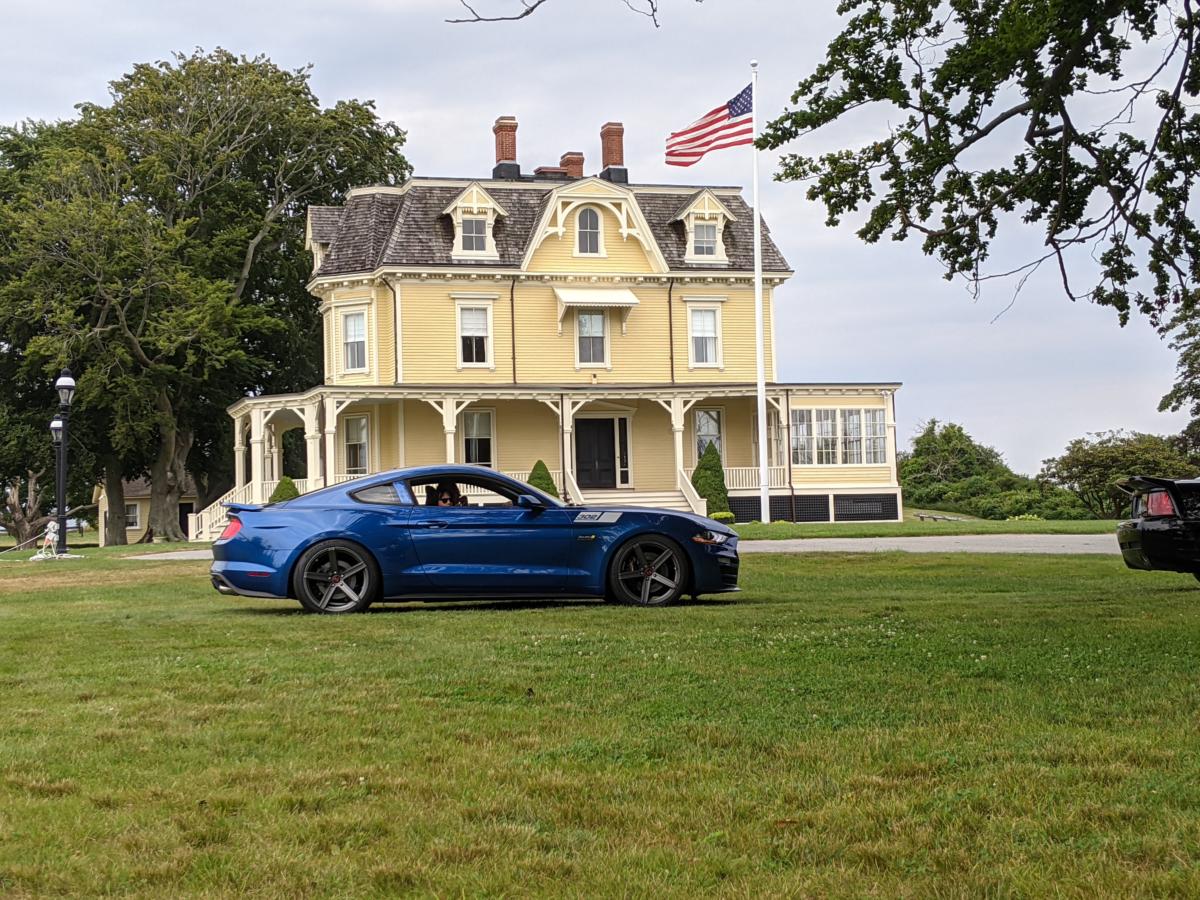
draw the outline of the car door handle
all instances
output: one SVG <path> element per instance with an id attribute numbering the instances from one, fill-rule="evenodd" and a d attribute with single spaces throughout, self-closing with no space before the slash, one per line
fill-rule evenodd
<path id="1" fill-rule="evenodd" d="M 411 527 L 420 528 L 440 529 L 447 527 L 448 522 L 443 520 L 432 520 L 430 521 L 420 521 L 411 523 Z"/>

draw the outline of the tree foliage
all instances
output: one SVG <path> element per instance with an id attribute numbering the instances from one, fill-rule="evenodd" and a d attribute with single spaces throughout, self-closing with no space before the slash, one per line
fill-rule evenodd
<path id="1" fill-rule="evenodd" d="M 538 458 L 531 470 L 528 481 L 530 485 L 553 497 L 559 497 L 557 487 L 544 461 Z"/>
<path id="2" fill-rule="evenodd" d="M 947 278 L 964 276 L 975 284 L 992 275 L 984 267 L 1003 222 L 1024 232 L 1036 227 L 1045 249 L 1013 271 L 1027 275 L 1044 261 L 1053 260 L 1067 294 L 1116 308 L 1123 323 L 1135 307 L 1160 324 L 1195 305 L 1200 236 L 1188 207 L 1200 162 L 1200 115 L 1194 111 L 1200 83 L 1195 50 L 1197 24 L 1190 0 L 1174 5 L 1155 0 L 994 0 L 982 3 L 938 3 L 927 0 L 842 0 L 838 10 L 848 18 L 813 72 L 798 83 L 789 108 L 768 124 L 758 144 L 765 149 L 781 149 L 866 107 L 876 108 L 880 132 L 862 143 L 814 156 L 793 152 L 782 157 L 778 179 L 809 182 L 808 197 L 825 205 L 831 226 L 859 210 L 867 217 L 857 233 L 864 240 L 920 238 L 924 251 L 944 263 Z M 1085 267 L 1086 286 L 1075 284 Z"/>
<path id="3" fill-rule="evenodd" d="M 698 494 L 708 502 L 708 515 L 723 512 L 729 512 L 728 493 L 720 454 L 714 443 L 709 442 L 703 451 L 691 478 L 692 483 Z"/>
<path id="4" fill-rule="evenodd" d="M 1001 519 L 1032 515 L 1047 519 L 1075 519 L 1088 517 L 1088 511 L 1070 494 L 1011 471 L 997 450 L 977 442 L 958 424 L 930 420 L 912 441 L 911 450 L 901 455 L 898 467 L 906 504 L 919 508 L 930 508 L 964 513 L 990 519 Z"/>
<path id="5" fill-rule="evenodd" d="M 1061 456 L 1045 460 L 1039 478 L 1069 491 L 1097 518 L 1117 518 L 1128 512 L 1129 497 L 1115 486 L 1117 481 L 1133 476 L 1146 475 L 1170 478 L 1194 477 L 1200 470 L 1184 453 L 1177 438 L 1121 431 L 1095 432 L 1070 442 Z"/>
<path id="6" fill-rule="evenodd" d="M 188 471 L 205 494 L 214 494 L 214 482 L 230 481 L 226 406 L 245 393 L 301 390 L 319 380 L 320 334 L 316 300 L 304 288 L 310 274 L 301 251 L 308 204 L 338 202 L 353 185 L 403 180 L 410 168 L 399 151 L 405 136 L 393 123 L 379 122 L 370 102 L 344 101 L 323 109 L 310 89 L 308 69 L 285 71 L 263 57 L 245 58 L 217 49 L 135 67 L 111 85 L 111 103 L 81 105 L 78 120 L 49 127 L 36 123 L 0 132 L 0 341 L 24 342 L 30 367 L 48 372 L 67 362 L 79 373 L 81 411 L 105 419 L 113 458 L 142 455 L 153 485 L 149 526 L 159 538 L 182 538 L 175 509 Z"/>

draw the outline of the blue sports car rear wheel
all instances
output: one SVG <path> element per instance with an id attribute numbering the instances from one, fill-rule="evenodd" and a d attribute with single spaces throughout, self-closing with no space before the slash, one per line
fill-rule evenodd
<path id="1" fill-rule="evenodd" d="M 610 594 L 619 602 L 642 606 L 661 606 L 675 603 L 686 591 L 688 584 L 688 567 L 686 557 L 674 541 L 659 535 L 642 535 L 634 538 L 619 548 L 613 558 L 609 575 Z"/>
<path id="2" fill-rule="evenodd" d="M 360 546 L 349 541 L 329 540 L 314 545 L 302 555 L 294 571 L 293 586 L 297 598 L 308 611 L 319 613 L 350 613 L 364 611 L 377 596 L 381 579 L 378 566 L 373 557 Z"/>

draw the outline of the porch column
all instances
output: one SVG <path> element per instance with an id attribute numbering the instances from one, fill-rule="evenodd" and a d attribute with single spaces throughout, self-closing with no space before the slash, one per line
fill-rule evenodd
<path id="1" fill-rule="evenodd" d="M 562 434 L 560 451 L 564 486 L 575 485 L 575 463 L 573 447 L 573 422 L 574 414 L 577 408 L 569 397 L 563 396 L 560 401 L 559 415 Z M 582 502 L 582 497 L 571 497 L 572 502 Z M 568 487 L 567 494 L 572 493 Z"/>
<path id="2" fill-rule="evenodd" d="M 336 473 L 336 444 L 337 400 L 327 397 L 324 401 L 325 406 L 324 429 L 325 446 L 324 461 L 324 468 L 325 484 L 333 484 Z"/>
<path id="3" fill-rule="evenodd" d="M 282 433 L 275 422 L 271 423 L 270 433 L 272 453 L 271 468 L 271 480 L 279 480 L 283 475 L 282 458 L 283 451 L 282 444 Z"/>
<path id="4" fill-rule="evenodd" d="M 894 408 L 894 392 L 885 392 L 885 423 L 886 445 L 886 459 L 893 471 L 893 482 L 898 483 L 898 477 L 896 455 L 896 426 Z"/>
<path id="5" fill-rule="evenodd" d="M 259 503 L 264 502 L 263 491 L 265 456 L 264 449 L 264 411 L 257 408 L 251 411 L 251 436 L 250 440 L 251 462 L 251 502 Z"/>
<path id="6" fill-rule="evenodd" d="M 684 438 L 686 409 L 683 399 L 679 397 L 671 398 L 669 411 L 670 415 L 674 449 L 675 468 L 678 478 L 684 467 Z"/>
<path id="7" fill-rule="evenodd" d="M 458 406 L 453 398 L 442 399 L 440 406 L 442 417 L 445 440 L 445 456 L 447 464 L 454 464 L 456 460 L 456 435 Z"/>
<path id="8" fill-rule="evenodd" d="M 315 401 L 304 406 L 303 411 L 306 451 L 306 476 L 310 491 L 323 487 L 325 483 L 321 466 L 321 435 L 319 423 L 319 416 L 320 410 L 319 401 Z"/>
<path id="9" fill-rule="evenodd" d="M 234 417 L 234 449 L 235 487 L 242 487 L 246 482 L 246 469 L 245 465 L 247 446 L 245 442 L 245 416 Z"/>

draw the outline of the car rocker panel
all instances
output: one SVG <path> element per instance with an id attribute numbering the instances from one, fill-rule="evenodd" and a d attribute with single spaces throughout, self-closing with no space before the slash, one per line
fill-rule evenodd
<path id="1" fill-rule="evenodd" d="M 699 515 L 639 507 L 570 507 L 517 480 L 479 467 L 437 466 L 397 470 L 320 490 L 275 505 L 229 505 L 229 524 L 213 547 L 212 582 L 220 593 L 296 600 L 316 612 L 358 612 L 377 600 L 469 597 L 538 596 L 600 597 L 642 605 L 661 605 L 689 595 L 738 591 L 737 535 L 728 527 Z M 462 483 L 481 489 L 500 502 L 474 505 L 417 502 L 421 488 Z"/>

